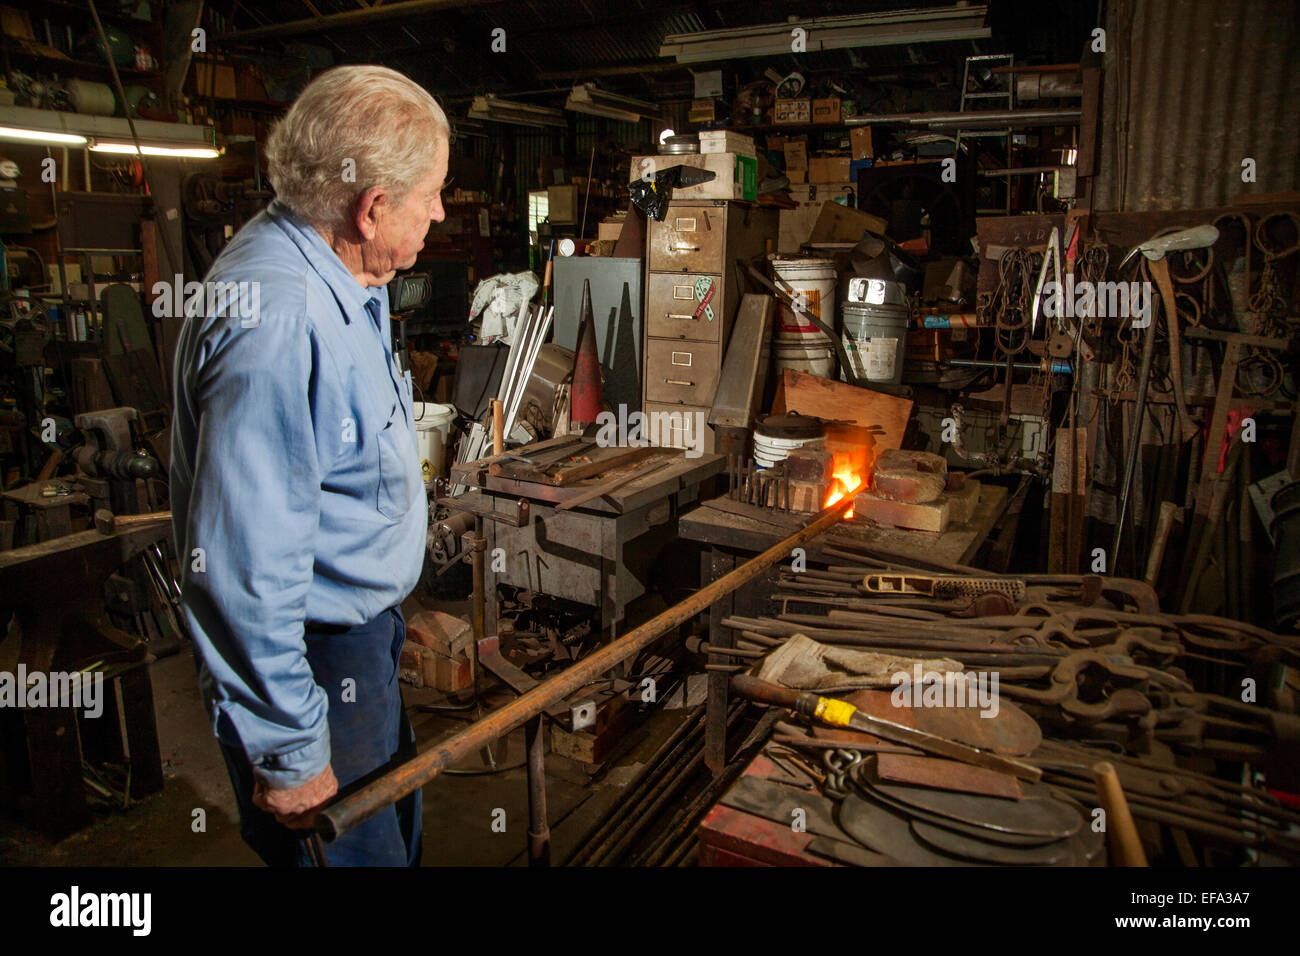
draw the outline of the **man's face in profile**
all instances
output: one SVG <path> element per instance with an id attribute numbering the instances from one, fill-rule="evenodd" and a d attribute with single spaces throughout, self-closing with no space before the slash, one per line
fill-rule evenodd
<path id="1" fill-rule="evenodd" d="M 428 175 L 411 190 L 401 204 L 386 205 L 379 216 L 378 229 L 372 244 L 378 260 L 385 261 L 386 268 L 378 270 L 385 275 L 384 282 L 388 282 L 396 271 L 411 268 L 422 248 L 431 222 L 441 222 L 446 217 L 441 200 L 441 192 L 447 175 L 449 148 L 445 140 L 439 140 L 433 166 Z"/>

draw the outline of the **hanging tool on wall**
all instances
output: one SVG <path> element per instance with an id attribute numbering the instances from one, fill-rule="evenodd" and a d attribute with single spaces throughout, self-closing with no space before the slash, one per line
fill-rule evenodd
<path id="1" fill-rule="evenodd" d="M 1141 441 L 1142 425 L 1145 415 L 1155 343 L 1155 316 L 1152 308 L 1146 329 L 1135 398 L 1134 426 L 1124 466 L 1124 476 L 1119 492 L 1119 508 L 1111 551 L 1112 561 L 1118 561 Z M 1166 251 L 1208 247 L 1218 239 L 1218 229 L 1211 225 L 1200 226 L 1153 238 L 1131 250 L 1121 262 L 1121 268 L 1140 251 L 1150 262 L 1160 262 L 1164 267 L 1164 276 L 1168 279 L 1167 264 L 1162 263 Z M 1172 327 L 1177 323 L 1176 312 L 1170 318 L 1167 311 L 1167 320 Z M 1180 406 L 1180 423 L 1186 415 L 1185 406 Z M 1172 306 L 1172 290 L 1167 301 Z"/>

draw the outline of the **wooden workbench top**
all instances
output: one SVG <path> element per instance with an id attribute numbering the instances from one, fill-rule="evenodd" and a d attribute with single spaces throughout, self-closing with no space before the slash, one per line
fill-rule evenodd
<path id="1" fill-rule="evenodd" d="M 662 456 L 673 459 L 669 464 L 632 480 L 607 494 L 581 504 L 575 510 L 617 515 L 627 513 L 667 497 L 723 471 L 726 463 L 722 455 L 704 454 L 695 458 L 688 458 L 683 450 L 663 449 Z M 617 470 L 563 486 L 554 486 L 491 475 L 484 476 L 482 491 L 488 495 L 505 496 L 548 504 L 560 504 L 619 474 Z M 465 470 L 471 470 L 475 463 L 469 463 Z"/>
<path id="2" fill-rule="evenodd" d="M 847 519 L 806 545 L 810 560 L 821 560 L 820 546 L 873 547 L 901 555 L 954 564 L 966 564 L 971 561 L 1006 507 L 1008 489 L 985 482 L 981 486 L 979 503 L 970 522 L 950 526 L 946 531 L 936 533 L 878 526 L 865 521 Z M 761 519 L 712 508 L 707 502 L 681 516 L 678 536 L 705 544 L 761 552 L 808 523 L 812 516 L 769 512 Z"/>

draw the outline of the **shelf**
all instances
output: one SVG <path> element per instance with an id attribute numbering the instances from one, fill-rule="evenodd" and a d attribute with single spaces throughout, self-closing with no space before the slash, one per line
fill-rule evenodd
<path id="1" fill-rule="evenodd" d="M 55 56 L 30 50 L 7 39 L 0 47 L 5 55 L 23 58 L 59 67 L 55 72 L 76 73 L 94 73 L 98 76 L 111 79 L 111 71 L 106 64 Z M 124 80 L 161 80 L 160 72 L 118 66 L 118 74 Z"/>
<path id="2" fill-rule="evenodd" d="M 42 0 L 40 12 L 42 16 L 53 14 L 61 14 L 80 23 L 88 22 L 88 10 L 84 3 L 74 2 L 70 0 Z M 130 27 L 137 29 L 156 29 L 156 25 L 152 19 L 141 19 L 129 16 L 102 4 L 98 12 L 101 20 L 105 23 L 125 28 Z"/>
<path id="3" fill-rule="evenodd" d="M 843 123 L 801 123 L 797 124 L 765 124 L 754 126 L 728 128 L 727 132 L 733 132 L 746 135 L 754 133 L 828 131 L 852 129 L 856 127 Z"/>
<path id="4" fill-rule="evenodd" d="M 215 109 L 228 109 L 243 110 L 251 112 L 260 112 L 277 115 L 286 111 L 289 105 L 267 101 L 240 99 L 231 99 L 210 97 L 201 93 L 191 94 L 191 101 Z"/>

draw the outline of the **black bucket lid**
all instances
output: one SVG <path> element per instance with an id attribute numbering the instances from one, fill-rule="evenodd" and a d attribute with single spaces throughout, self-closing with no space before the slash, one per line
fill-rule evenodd
<path id="1" fill-rule="evenodd" d="M 766 437 L 786 439 L 810 439 L 823 437 L 825 433 L 825 425 L 822 419 L 816 417 L 800 415 L 797 411 L 765 416 L 757 426 L 756 432 Z"/>

